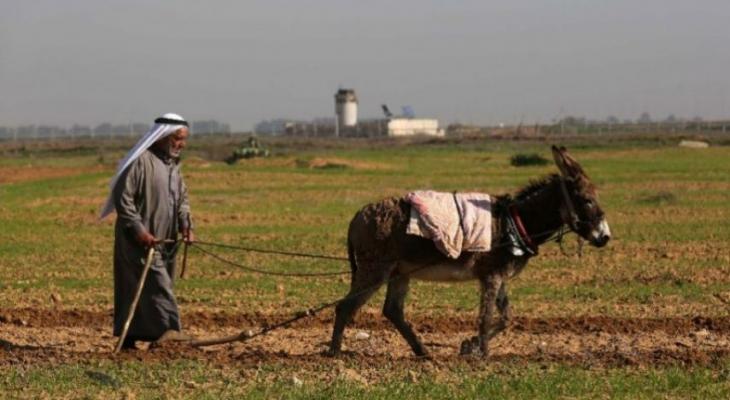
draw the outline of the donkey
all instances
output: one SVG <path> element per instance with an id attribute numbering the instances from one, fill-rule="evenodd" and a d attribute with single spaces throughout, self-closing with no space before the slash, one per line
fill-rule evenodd
<path id="1" fill-rule="evenodd" d="M 350 223 L 348 233 L 348 253 L 352 274 L 349 294 L 337 304 L 332 338 L 328 354 L 334 356 L 340 353 L 344 329 L 357 311 L 387 281 L 387 289 L 383 313 L 409 344 L 416 356 L 427 356 L 426 350 L 404 315 L 404 303 L 411 278 L 434 281 L 479 281 L 481 289 L 477 336 L 462 341 L 461 354 L 488 356 L 488 341 L 507 327 L 511 316 L 506 286 L 507 280 L 518 275 L 537 252 L 539 246 L 555 235 L 561 235 L 565 226 L 596 247 L 605 247 L 611 235 L 604 213 L 598 203 L 596 189 L 578 162 L 568 154 L 565 147 L 552 146 L 552 153 L 560 174 L 552 174 L 523 188 L 515 196 L 503 195 L 495 198 L 492 205 L 492 249 L 487 252 L 462 252 L 458 259 L 450 259 L 440 252 L 431 240 L 406 234 L 411 205 L 403 198 L 392 198 L 369 204 L 356 213 Z M 499 309 L 500 317 L 496 323 L 492 321 L 495 309 Z M 518 243 L 521 251 L 514 251 Z"/>

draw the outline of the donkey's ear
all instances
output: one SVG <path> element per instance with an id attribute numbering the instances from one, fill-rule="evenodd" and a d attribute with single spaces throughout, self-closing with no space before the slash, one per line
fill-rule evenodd
<path id="1" fill-rule="evenodd" d="M 563 176 L 568 177 L 575 177 L 579 175 L 584 173 L 582 168 L 575 159 L 574 159 L 567 153 L 567 149 L 563 146 L 559 148 L 553 145 L 552 150 L 553 156 L 557 166 Z"/>
<path id="2" fill-rule="evenodd" d="M 564 156 L 565 148 L 558 148 L 557 146 L 553 145 L 551 148 L 554 160 L 558 168 L 563 176 L 567 177 L 571 176 L 570 170 L 567 165 L 566 160 Z"/>

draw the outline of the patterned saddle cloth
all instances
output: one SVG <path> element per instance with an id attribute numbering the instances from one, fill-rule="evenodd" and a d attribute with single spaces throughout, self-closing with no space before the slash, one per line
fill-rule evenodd
<path id="1" fill-rule="evenodd" d="M 426 238 L 433 240 L 437 248 L 445 255 L 454 259 L 458 258 L 462 251 L 485 252 L 490 250 L 492 239 L 492 200 L 488 194 L 478 193 L 450 193 L 430 191 L 416 191 L 408 194 L 405 199 L 412 205 L 410 218 L 406 233 Z"/>

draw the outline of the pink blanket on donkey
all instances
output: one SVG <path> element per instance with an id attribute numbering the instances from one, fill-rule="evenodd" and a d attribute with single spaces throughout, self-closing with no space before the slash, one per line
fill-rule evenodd
<path id="1" fill-rule="evenodd" d="M 439 250 L 447 256 L 454 259 L 458 258 L 462 251 L 481 252 L 489 251 L 491 247 L 492 235 L 491 199 L 488 194 L 478 193 L 449 193 L 430 191 L 416 191 L 406 195 L 406 200 L 412 205 L 410 219 L 406 233 L 432 239 Z"/>

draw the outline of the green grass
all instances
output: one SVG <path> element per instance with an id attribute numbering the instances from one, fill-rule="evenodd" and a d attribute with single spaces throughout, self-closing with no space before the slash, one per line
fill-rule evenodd
<path id="1" fill-rule="evenodd" d="M 252 164 L 244 162 L 231 166 L 216 162 L 207 168 L 194 165 L 184 166 L 200 239 L 277 249 L 344 255 L 344 239 L 349 218 L 365 203 L 419 188 L 447 190 L 477 190 L 492 193 L 512 192 L 532 179 L 554 171 L 553 165 L 514 169 L 508 162 L 517 151 L 508 145 L 496 150 L 445 145 L 390 148 L 308 151 L 297 158 L 330 157 L 351 162 L 356 167 L 324 170 L 301 168 L 278 157 Z M 730 171 L 727 148 L 713 148 L 700 152 L 675 148 L 599 149 L 588 147 L 573 153 L 599 185 L 602 203 L 616 237 L 615 246 L 626 245 L 644 246 L 682 244 L 712 240 L 730 236 L 729 203 Z M 3 256 L 0 280 L 11 287 L 28 289 L 31 299 L 50 286 L 62 291 L 84 289 L 109 290 L 112 232 L 109 220 L 100 224 L 95 216 L 107 193 L 106 183 L 112 171 L 83 173 L 83 169 L 71 176 L 0 185 L 2 196 L 0 246 Z M 649 297 L 677 296 L 690 302 L 704 302 L 717 287 L 704 283 L 673 287 L 641 288 L 625 282 L 597 288 L 579 284 L 572 289 L 577 297 L 561 286 L 539 284 L 531 279 L 531 271 L 549 267 L 557 275 L 582 262 L 558 257 L 538 257 L 514 286 L 518 307 L 523 294 L 558 307 L 567 299 L 604 302 L 619 301 L 645 302 Z M 218 288 L 248 290 L 251 285 L 264 284 L 267 278 L 244 274 L 193 251 L 191 258 L 192 282 L 179 282 L 180 293 L 192 286 L 210 299 Z M 282 271 L 347 269 L 344 264 L 222 252 L 226 256 L 241 262 Z M 472 299 L 463 295 L 472 291 L 461 286 L 424 284 L 423 289 L 438 293 L 431 303 L 460 308 Z M 85 156 L 4 160 L 4 164 L 93 168 L 94 157 Z M 314 284 L 325 289 L 313 292 L 307 281 L 295 281 L 291 291 L 302 294 L 301 307 L 320 300 L 322 296 L 343 293 L 347 285 Z M 625 270 L 637 268 L 611 252 L 602 250 L 600 260 L 590 256 L 583 264 L 606 263 Z M 647 198 L 662 192 L 672 192 L 676 200 L 670 204 L 646 202 Z M 531 145 L 519 151 L 531 151 L 549 157 L 548 149 Z M 0 305 L 14 304 L 15 300 L 0 293 Z M 225 269 L 234 274 L 233 279 L 218 276 Z M 263 297 L 275 301 L 274 289 Z"/>
<path id="2" fill-rule="evenodd" d="M 529 365 L 505 364 L 476 367 L 458 367 L 450 374 L 428 371 L 417 364 L 405 370 L 394 371 L 390 377 L 375 385 L 367 383 L 367 371 L 362 374 L 365 381 L 349 379 L 330 366 L 319 366 L 316 371 L 305 372 L 275 363 L 249 370 L 222 369 L 192 361 L 182 361 L 153 365 L 132 361 L 121 364 L 105 361 L 96 363 L 65 365 L 53 368 L 16 368 L 5 372 L 0 380 L 6 397 L 36 398 L 45 396 L 83 398 L 117 397 L 132 393 L 137 399 L 167 398 L 225 399 L 232 398 L 269 399 L 298 399 L 367 398 L 372 399 L 407 398 L 462 399 L 487 398 L 524 398 L 547 399 L 579 398 L 644 399 L 686 399 L 727 398 L 730 394 L 730 366 L 726 364 L 715 368 L 693 368 L 671 367 L 642 369 L 622 368 L 595 370 L 553 364 Z M 301 386 L 292 383 L 295 376 L 302 382 Z"/>
<path id="3" fill-rule="evenodd" d="M 727 308 L 712 297 L 730 287 L 730 162 L 730 147 L 699 150 L 642 146 L 579 146 L 571 150 L 599 187 L 600 199 L 616 239 L 605 249 L 584 248 L 584 258 L 560 255 L 555 244 L 549 244 L 510 287 L 515 314 L 523 317 L 571 316 L 578 311 L 608 313 L 618 317 L 655 317 L 681 315 L 727 316 Z M 553 165 L 516 168 L 508 164 L 515 153 L 537 153 L 551 160 L 547 146 L 500 143 L 495 144 L 402 146 L 391 148 L 312 150 L 229 166 L 213 162 L 210 166 L 184 165 L 199 239 L 273 249 L 345 256 L 345 233 L 351 216 L 366 203 L 421 188 L 497 193 L 513 192 L 531 180 L 555 171 Z M 728 398 L 728 367 L 667 367 L 643 369 L 615 368 L 593 370 L 564 365 L 485 364 L 483 371 L 458 364 L 434 373 L 420 370 L 416 383 L 394 366 L 374 366 L 382 377 L 395 367 L 393 376 L 368 386 L 340 379 L 326 366 L 308 366 L 301 377 L 305 386 L 294 388 L 289 379 L 296 369 L 274 362 L 262 364 L 256 371 L 219 368 L 191 360 L 168 363 L 103 362 L 84 364 L 22 366 L 0 369 L 0 397 L 115 397 L 132 390 L 138 397 L 253 398 L 402 398 Z M 69 176 L 0 184 L 0 308 L 48 305 L 49 292 L 59 293 L 69 308 L 112 308 L 112 221 L 97 221 L 113 166 L 97 166 L 98 155 L 71 154 L 0 159 L 0 168 L 79 168 Z M 287 279 L 248 274 L 191 250 L 187 278 L 175 284 L 181 307 L 223 308 L 230 312 L 266 310 L 293 312 L 339 298 L 348 291 L 348 278 Z M 477 307 L 477 284 L 414 283 L 408 301 L 409 313 L 473 312 Z M 347 263 L 285 258 L 216 249 L 223 256 L 247 265 L 279 271 L 331 271 L 349 268 Z M 315 157 L 340 159 L 353 164 L 348 168 L 307 169 L 288 161 Z M 369 305 L 381 308 L 382 290 Z M 572 236 L 566 239 L 566 247 L 575 252 Z M 661 316 L 648 305 L 663 305 Z M 243 301 L 246 310 L 234 308 Z M 284 301 L 278 290 L 284 286 Z"/>

